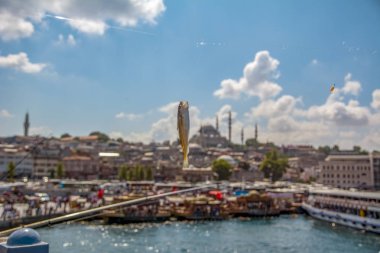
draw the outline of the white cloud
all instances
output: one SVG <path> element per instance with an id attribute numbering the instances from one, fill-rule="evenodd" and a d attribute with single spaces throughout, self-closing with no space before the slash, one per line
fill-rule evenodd
<path id="1" fill-rule="evenodd" d="M 317 65 L 319 63 L 317 59 L 313 59 L 311 62 L 312 65 Z"/>
<path id="2" fill-rule="evenodd" d="M 25 37 L 29 37 L 34 31 L 34 28 L 31 22 L 28 21 L 18 17 L 14 16 L 10 13 L 2 11 L 0 11 L 0 38 L 5 41 L 8 41 L 16 39 Z"/>
<path id="3" fill-rule="evenodd" d="M 116 113 L 115 118 L 120 119 L 127 119 L 131 121 L 137 120 L 142 118 L 144 116 L 140 114 L 128 113 L 121 112 L 117 114 Z"/>
<path id="4" fill-rule="evenodd" d="M 348 125 L 357 125 L 355 126 L 363 125 L 367 125 L 369 121 L 370 113 L 368 108 L 360 106 L 358 101 L 354 100 L 350 100 L 348 104 L 343 103 L 345 102 L 336 101 L 328 102 L 320 106 L 311 106 L 307 111 L 307 115 L 309 119 L 321 120 L 320 119 L 334 123 L 339 126 Z"/>
<path id="5" fill-rule="evenodd" d="M 257 107 L 253 107 L 250 112 L 246 114 L 246 116 L 251 117 L 262 117 L 266 118 L 279 116 L 284 114 L 286 115 L 291 114 L 294 110 L 297 104 L 302 102 L 301 98 L 295 98 L 289 95 L 286 95 L 282 96 L 276 100 L 272 100 L 272 99 L 262 101 Z"/>
<path id="6" fill-rule="evenodd" d="M 291 117 L 285 116 L 278 116 L 280 117 L 271 118 L 269 119 L 268 124 L 268 128 L 270 131 L 279 132 L 285 132 L 285 133 L 294 131 L 298 129 L 298 125 L 296 121 Z"/>
<path id="7" fill-rule="evenodd" d="M 177 118 L 178 102 L 173 102 L 165 105 L 159 108 L 158 112 L 163 114 L 163 117 L 158 120 L 152 124 L 149 130 L 144 132 L 134 132 L 124 135 L 124 139 L 131 141 L 137 141 L 141 142 L 148 143 L 154 140 L 157 141 L 163 141 L 168 140 L 173 141 L 177 139 Z M 190 106 L 189 110 L 190 122 L 190 135 L 194 134 L 199 128 L 202 120 L 198 117 L 200 113 L 198 108 L 194 106 Z M 119 113 L 117 116 L 121 117 L 122 115 L 124 118 L 125 114 L 123 113 Z"/>
<path id="8" fill-rule="evenodd" d="M 71 34 L 68 35 L 66 39 L 65 40 L 65 36 L 61 34 L 58 35 L 58 40 L 56 42 L 57 45 L 64 45 L 66 44 L 70 46 L 74 46 L 76 45 L 76 41 L 75 37 Z"/>
<path id="9" fill-rule="evenodd" d="M 238 80 L 228 79 L 221 81 L 221 88 L 215 91 L 213 94 L 221 99 L 228 98 L 232 98 L 236 99 L 240 97 L 241 94 L 245 94 L 249 96 L 256 96 L 263 100 L 277 96 L 281 92 L 282 88 L 276 83 L 273 81 L 279 78 L 279 73 L 277 69 L 279 62 L 278 60 L 271 57 L 268 51 L 260 51 L 255 54 L 255 59 L 244 67 L 243 76 Z"/>
<path id="10" fill-rule="evenodd" d="M 90 34 L 103 35 L 107 27 L 106 23 L 100 20 L 101 21 L 97 20 L 79 19 L 73 19 L 68 21 L 71 26 L 75 28 L 81 32 Z"/>
<path id="11" fill-rule="evenodd" d="M 350 98 L 351 95 L 358 96 L 361 90 L 361 85 L 359 81 L 353 81 L 351 74 L 347 74 L 345 78 L 345 83 L 342 88 L 336 87 L 334 92 L 328 96 L 325 102 L 319 105 L 314 105 L 304 108 L 301 98 L 296 98 L 289 95 L 284 95 L 276 99 L 269 99 L 260 101 L 259 104 L 251 108 L 245 115 L 248 119 L 248 122 L 259 122 L 259 140 L 264 142 L 268 140 L 280 144 L 300 144 L 327 145 L 338 144 L 350 149 L 354 145 L 361 145 L 368 148 L 375 148 L 377 143 L 368 136 L 376 136 L 380 135 L 380 113 L 372 113 L 367 106 L 360 105 L 358 100 Z M 373 96 L 372 107 L 375 109 L 380 107 L 380 90 L 375 90 L 372 95 Z M 246 127 L 247 136 L 253 136 L 254 127 Z"/>
<path id="12" fill-rule="evenodd" d="M 17 54 L 10 54 L 7 56 L 0 56 L 0 67 L 7 68 L 13 68 L 19 71 L 21 71 L 27 73 L 37 73 L 42 71 L 46 66 L 46 64 L 42 63 L 31 63 L 26 53 L 22 52 L 21 52 Z"/>
<path id="13" fill-rule="evenodd" d="M 50 18 L 56 18 L 68 23 L 72 27 L 82 32 L 87 33 L 101 35 L 110 27 L 106 22 L 111 22 L 124 27 L 136 26 L 139 22 L 144 23 L 155 24 L 158 16 L 165 11 L 165 6 L 162 0 L 145 0 L 143 1 L 129 0 L 122 1 L 118 0 L 101 0 L 83 1 L 67 0 L 63 1 L 57 0 L 39 0 L 33 1 L 33 4 L 27 4 L 22 0 L 14 0 L 10 1 L 3 1 L 0 7 L 0 39 L 7 41 L 31 36 L 34 31 L 34 25 L 39 24 L 48 14 Z"/>
<path id="14" fill-rule="evenodd" d="M 67 43 L 72 46 L 75 46 L 76 45 L 76 41 L 74 36 L 71 34 L 69 34 L 67 38 Z"/>
<path id="15" fill-rule="evenodd" d="M 0 112 L 0 117 L 3 118 L 10 118 L 14 116 L 5 109 L 1 109 Z"/>
<path id="16" fill-rule="evenodd" d="M 233 121 L 237 116 L 237 113 L 234 111 L 233 111 L 231 106 L 227 104 L 225 105 L 223 105 L 218 111 L 216 115 L 218 116 L 219 121 L 227 121 L 229 117 L 229 113 L 231 112 L 231 117 Z"/>
<path id="17" fill-rule="evenodd" d="M 177 124 L 177 120 L 178 102 L 171 102 L 159 108 L 158 111 L 164 115 L 151 125 L 149 130 L 141 132 L 133 132 L 125 135 L 120 132 L 112 132 L 113 136 L 121 137 L 126 140 L 131 141 L 135 141 L 147 143 L 154 141 L 163 141 L 167 140 L 174 141 L 178 139 Z M 243 123 L 236 119 L 237 113 L 233 111 L 230 105 L 224 105 L 218 110 L 216 114 L 219 115 L 219 124 L 222 135 L 227 136 L 228 130 L 227 126 L 228 112 L 231 111 L 233 122 L 232 126 L 233 130 L 232 135 L 232 139 L 237 142 L 240 142 L 240 133 Z M 195 106 L 190 105 L 189 111 L 190 121 L 190 136 L 194 135 L 199 129 L 201 125 L 211 124 L 215 124 L 215 118 L 211 117 L 206 117 L 204 118 L 200 117 L 200 110 Z"/>
<path id="18" fill-rule="evenodd" d="M 371 106 L 375 109 L 380 110 L 380 89 L 377 89 L 373 91 L 372 96 L 372 101 Z"/>
<path id="19" fill-rule="evenodd" d="M 344 81 L 345 79 L 345 84 L 342 90 L 344 94 L 351 94 L 357 96 L 361 90 L 361 86 L 360 82 L 352 80 L 352 76 L 351 73 L 349 73 L 345 76 Z"/>

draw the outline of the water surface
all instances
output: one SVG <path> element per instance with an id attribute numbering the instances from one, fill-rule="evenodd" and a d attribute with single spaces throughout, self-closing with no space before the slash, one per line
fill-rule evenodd
<path id="1" fill-rule="evenodd" d="M 380 236 L 375 234 L 367 233 L 345 227 L 336 226 L 304 216 L 292 217 L 288 215 L 275 218 L 265 219 L 253 219 L 244 221 L 237 219 L 218 222 L 186 222 L 152 223 L 128 225 L 110 225 L 112 226 L 83 224 L 60 225 L 49 228 L 38 229 L 42 239 L 50 244 L 50 253 L 86 253 L 95 252 L 99 253 L 142 252 L 205 252 L 212 253 L 229 252 L 233 253 L 286 252 L 306 252 L 315 253 L 319 252 L 340 253 L 359 252 L 363 253 L 370 252 L 380 253 Z"/>

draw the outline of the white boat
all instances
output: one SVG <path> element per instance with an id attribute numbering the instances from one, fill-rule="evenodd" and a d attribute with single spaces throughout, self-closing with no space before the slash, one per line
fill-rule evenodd
<path id="1" fill-rule="evenodd" d="M 307 200 L 302 203 L 303 209 L 311 216 L 315 218 L 337 224 L 343 225 L 362 230 L 373 232 L 380 234 L 380 192 L 366 192 L 338 190 L 310 190 Z"/>

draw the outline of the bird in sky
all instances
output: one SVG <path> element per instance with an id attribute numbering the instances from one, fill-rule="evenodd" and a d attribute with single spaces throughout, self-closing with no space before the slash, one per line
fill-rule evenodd
<path id="1" fill-rule="evenodd" d="M 334 93 L 333 92 L 335 88 L 335 84 L 332 84 L 330 88 L 330 93 Z"/>

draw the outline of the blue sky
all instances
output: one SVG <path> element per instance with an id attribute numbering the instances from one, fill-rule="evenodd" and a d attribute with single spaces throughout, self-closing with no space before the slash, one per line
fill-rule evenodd
<path id="1" fill-rule="evenodd" d="M 88 1 L 79 5 L 70 0 L 66 2 L 38 0 L 33 6 L 27 6 L 20 0 L 0 2 L 0 92 L 0 137 L 22 133 L 22 123 L 26 110 L 30 113 L 32 133 L 46 135 L 59 135 L 65 132 L 75 135 L 84 135 L 97 129 L 113 136 L 138 141 L 176 139 L 175 115 L 176 102 L 187 99 L 192 107 L 192 133 L 202 124 L 213 123 L 217 113 L 223 121 L 229 109 L 234 112 L 234 141 L 239 142 L 240 129 L 244 126 L 247 138 L 253 135 L 253 123 L 258 122 L 262 141 L 273 141 L 279 144 L 301 143 L 310 144 L 339 144 L 347 148 L 357 143 L 371 149 L 380 148 L 380 90 L 380 22 L 380 3 L 376 1 L 232 1 L 148 0 L 137 5 L 132 1 Z M 331 82 L 337 85 L 337 94 L 328 94 Z M 251 63 L 249 77 L 244 79 L 243 70 Z M 225 122 L 221 122 L 221 133 L 225 133 Z M 230 78 L 226 87 L 222 88 L 221 83 Z M 270 94 L 263 95 L 264 90 Z"/>

